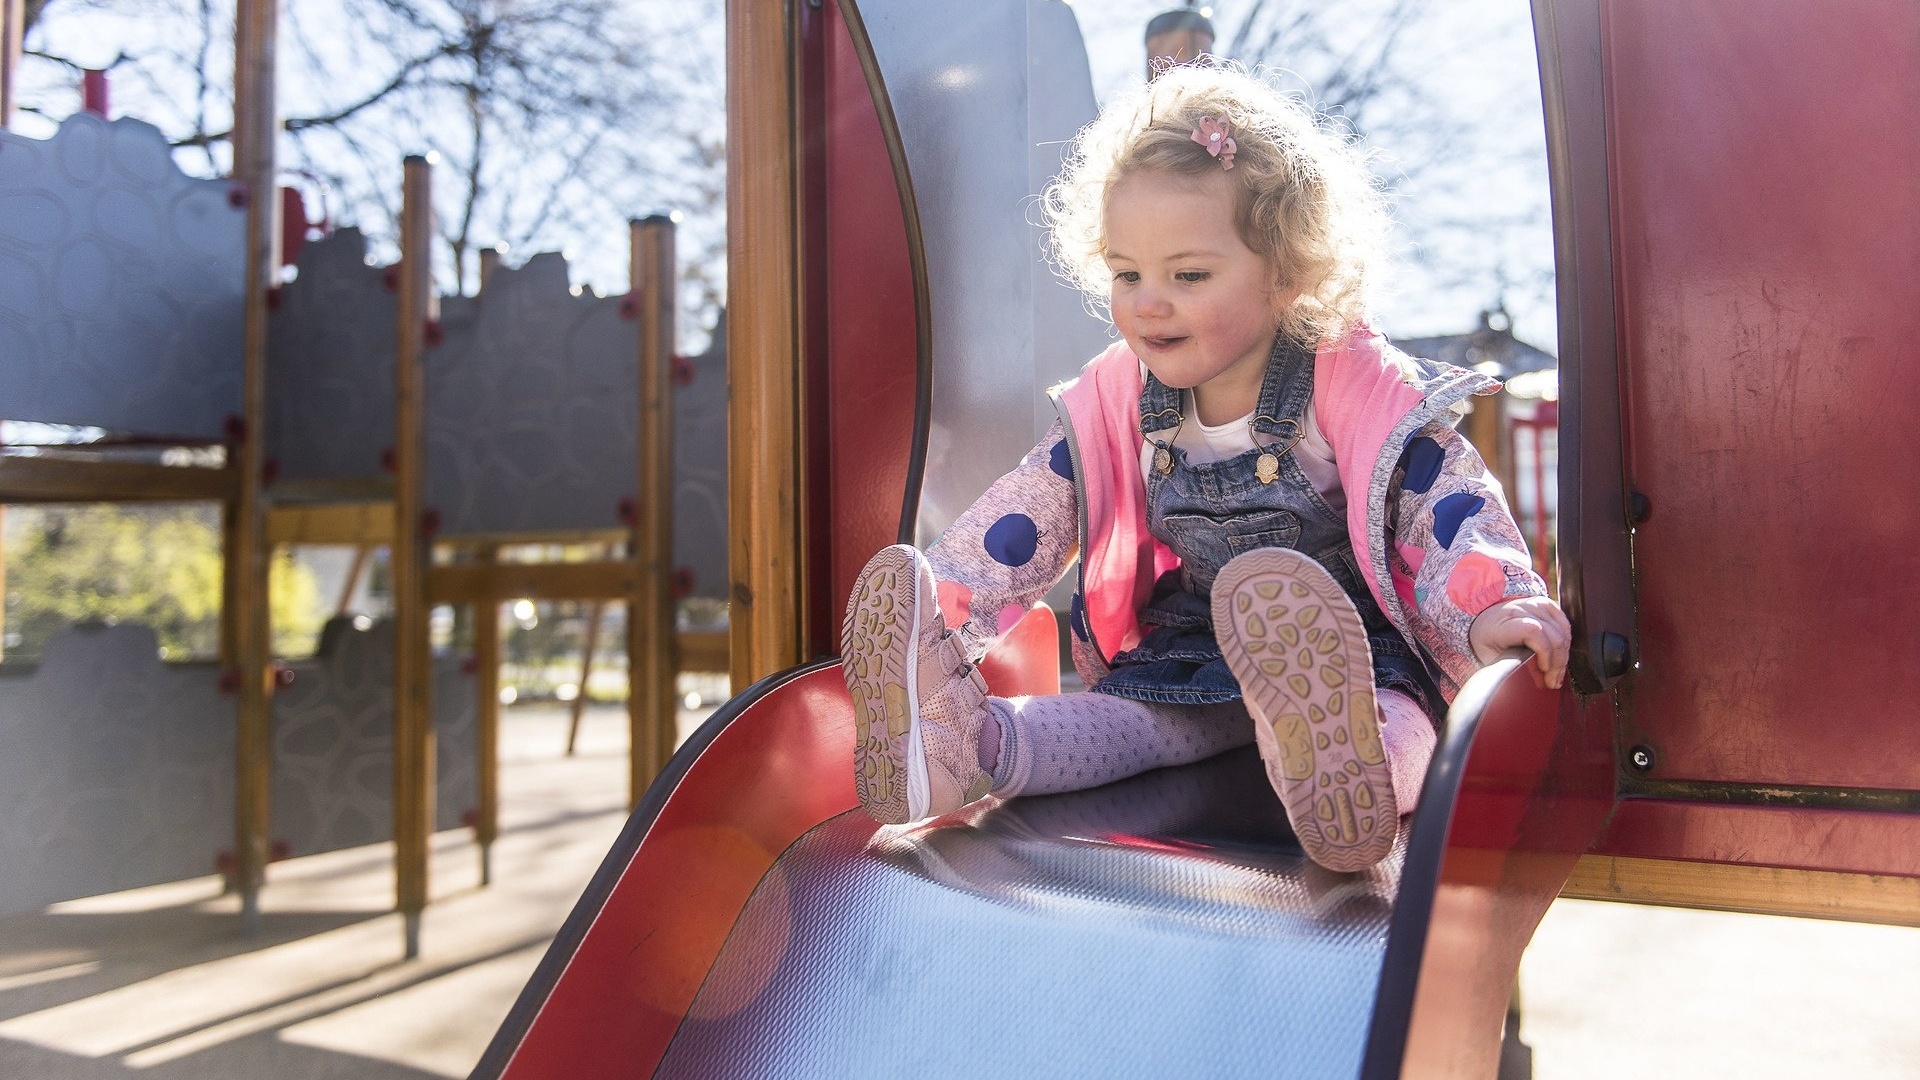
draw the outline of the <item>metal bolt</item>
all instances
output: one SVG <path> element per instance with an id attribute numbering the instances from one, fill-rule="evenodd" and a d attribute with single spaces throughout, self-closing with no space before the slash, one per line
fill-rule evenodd
<path id="1" fill-rule="evenodd" d="M 1633 769 L 1642 773 L 1647 773 L 1653 770 L 1655 763 L 1655 756 L 1651 747 L 1643 744 L 1634 746 L 1629 753 L 1629 762 Z"/>

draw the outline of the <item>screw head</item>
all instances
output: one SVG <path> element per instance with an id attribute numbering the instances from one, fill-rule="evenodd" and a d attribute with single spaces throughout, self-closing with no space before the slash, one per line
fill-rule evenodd
<path id="1" fill-rule="evenodd" d="M 1651 747 L 1644 745 L 1636 745 L 1629 751 L 1629 763 L 1636 771 L 1644 773 L 1651 772 L 1655 764 L 1655 756 Z"/>

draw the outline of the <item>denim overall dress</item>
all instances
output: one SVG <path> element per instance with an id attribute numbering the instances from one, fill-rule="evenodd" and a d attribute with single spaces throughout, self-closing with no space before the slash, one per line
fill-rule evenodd
<path id="1" fill-rule="evenodd" d="M 1344 515 L 1331 509 L 1312 485 L 1288 447 L 1298 437 L 1314 384 L 1314 351 L 1281 338 L 1270 357 L 1254 413 L 1255 449 L 1230 459 L 1208 463 L 1189 463 L 1182 448 L 1169 445 L 1172 470 L 1150 469 L 1147 481 L 1147 529 L 1178 556 L 1182 565 L 1161 575 L 1139 620 L 1146 629 L 1140 645 L 1113 658 L 1111 673 L 1093 687 L 1094 691 L 1140 701 L 1173 704 L 1211 704 L 1240 700 L 1241 690 L 1223 658 L 1211 622 L 1210 591 L 1217 573 L 1232 557 L 1266 546 L 1292 548 L 1310 555 L 1333 576 L 1356 606 L 1367 634 L 1375 671 L 1375 685 L 1407 692 L 1432 717 L 1443 702 L 1419 655 L 1392 625 L 1361 578 Z M 1182 395 L 1147 373 L 1140 403 L 1143 433 L 1163 431 L 1179 416 Z M 1263 452 L 1279 454 L 1279 475 L 1266 484 L 1255 470 Z"/>

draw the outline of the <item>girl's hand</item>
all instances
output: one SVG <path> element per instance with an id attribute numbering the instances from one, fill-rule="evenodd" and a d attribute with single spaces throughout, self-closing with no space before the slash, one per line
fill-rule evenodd
<path id="1" fill-rule="evenodd" d="M 1526 647 L 1539 659 L 1538 669 L 1546 687 L 1557 689 L 1563 684 L 1569 660 L 1571 629 L 1566 616 L 1555 602 L 1541 595 L 1506 599 L 1482 611 L 1470 626 L 1469 645 L 1482 664 L 1491 663 L 1510 647 Z"/>

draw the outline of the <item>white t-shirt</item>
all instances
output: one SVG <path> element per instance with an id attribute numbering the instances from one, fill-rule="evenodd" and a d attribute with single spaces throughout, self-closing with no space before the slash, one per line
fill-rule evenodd
<path id="1" fill-rule="evenodd" d="M 1183 450 L 1189 464 L 1202 464 L 1225 460 L 1244 454 L 1256 446 L 1283 445 L 1283 440 L 1264 434 L 1255 439 L 1251 426 L 1252 412 L 1221 425 L 1209 426 L 1199 422 L 1191 390 L 1182 390 L 1181 412 L 1187 419 L 1174 436 L 1172 427 L 1148 435 L 1142 449 L 1141 466 L 1143 477 L 1150 477 L 1156 445 L 1154 440 L 1167 441 Z M 1302 417 L 1303 437 L 1293 448 L 1293 453 L 1305 476 L 1332 510 L 1344 513 L 1345 499 L 1331 444 L 1318 427 L 1315 410 L 1310 399 Z"/>

